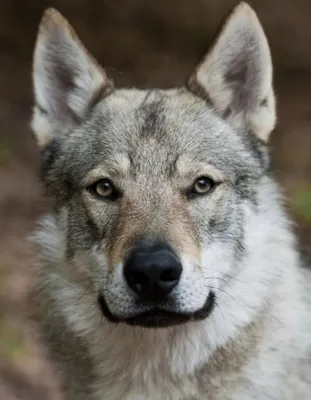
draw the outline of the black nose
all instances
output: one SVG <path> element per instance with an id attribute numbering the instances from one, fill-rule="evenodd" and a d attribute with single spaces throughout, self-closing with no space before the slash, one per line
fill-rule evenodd
<path id="1" fill-rule="evenodd" d="M 144 300 L 155 302 L 162 302 L 178 283 L 182 272 L 182 267 L 179 260 L 171 248 L 165 245 L 149 245 L 144 244 L 135 246 L 127 258 L 124 267 L 124 276 L 130 288 L 134 291 Z"/>

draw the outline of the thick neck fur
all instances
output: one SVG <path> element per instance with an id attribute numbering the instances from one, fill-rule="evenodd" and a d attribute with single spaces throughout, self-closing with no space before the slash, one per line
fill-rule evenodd
<path id="1" fill-rule="evenodd" d="M 95 293 L 91 284 L 81 286 L 81 276 L 75 275 L 77 270 L 69 265 L 64 266 L 62 250 L 64 245 L 62 230 L 56 218 L 51 216 L 44 219 L 37 240 L 43 248 L 43 264 L 39 280 L 42 315 L 50 341 L 59 341 L 53 344 L 59 353 L 57 357 L 61 363 L 71 357 L 76 357 L 76 361 L 68 367 L 72 386 L 83 385 L 84 389 L 80 388 L 81 396 L 92 393 L 94 399 L 160 400 L 187 400 L 207 398 L 204 394 L 209 393 L 208 399 L 244 399 L 242 394 L 249 384 L 256 386 L 256 366 L 254 362 L 260 352 L 268 352 L 260 362 L 264 363 L 272 357 L 278 358 L 287 356 L 276 351 L 271 355 L 269 348 L 282 341 L 289 340 L 290 334 L 288 327 L 299 327 L 294 321 L 298 316 L 294 309 L 297 295 L 296 282 L 296 269 L 299 263 L 291 230 L 279 202 L 279 193 L 274 183 L 267 178 L 259 194 L 257 214 L 250 211 L 245 219 L 245 254 L 235 275 L 228 277 L 225 287 L 217 292 L 217 305 L 209 319 L 168 329 L 151 330 L 123 325 L 112 325 L 103 318 L 97 306 Z M 79 362 L 89 364 L 88 378 L 79 378 Z M 272 386 L 278 378 L 274 376 L 270 381 Z M 74 347 L 75 340 L 84 345 Z M 241 385 L 240 389 L 233 389 L 237 383 Z M 57 340 L 55 333 L 62 332 Z M 83 266 L 83 255 L 79 260 Z M 246 364 L 249 375 L 245 373 Z"/>

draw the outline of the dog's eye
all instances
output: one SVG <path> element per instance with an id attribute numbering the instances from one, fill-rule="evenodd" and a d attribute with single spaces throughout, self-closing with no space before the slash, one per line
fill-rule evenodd
<path id="1" fill-rule="evenodd" d="M 100 197 L 112 200 L 115 200 L 119 197 L 119 193 L 114 186 L 110 180 L 106 179 L 101 179 L 93 184 L 90 188 L 93 193 Z"/>
<path id="2" fill-rule="evenodd" d="M 104 179 L 99 181 L 95 184 L 95 190 L 98 195 L 104 197 L 110 197 L 112 194 L 114 189 L 112 183 L 108 180 Z"/>
<path id="3" fill-rule="evenodd" d="M 211 190 L 214 184 L 214 183 L 210 178 L 204 177 L 199 177 L 195 182 L 193 188 L 196 193 L 201 194 L 206 193 Z"/>
<path id="4" fill-rule="evenodd" d="M 188 193 L 188 197 L 191 198 L 196 196 L 197 195 L 201 195 L 205 194 L 209 192 L 214 188 L 215 184 L 215 182 L 210 178 L 203 176 L 195 180 L 195 181 L 191 189 Z"/>

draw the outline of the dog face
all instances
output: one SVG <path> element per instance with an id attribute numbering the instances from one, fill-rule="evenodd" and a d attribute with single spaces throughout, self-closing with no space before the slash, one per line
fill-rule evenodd
<path id="1" fill-rule="evenodd" d="M 87 52 L 66 21 L 55 10 L 48 10 L 42 20 L 34 58 L 34 82 L 36 102 L 32 126 L 42 153 L 42 177 L 48 193 L 55 201 L 55 216 L 64 237 L 64 257 L 72 268 L 83 258 L 83 272 L 91 283 L 101 310 L 109 320 L 151 327 L 168 326 L 206 317 L 212 312 L 215 301 L 227 278 L 237 273 L 240 262 L 247 250 L 244 238 L 246 214 L 256 212 L 257 197 L 269 164 L 265 143 L 275 123 L 275 110 L 272 86 L 272 71 L 269 48 L 261 27 L 253 11 L 243 3 L 230 16 L 211 51 L 198 67 L 184 88 L 168 90 L 115 90 L 103 70 Z"/>

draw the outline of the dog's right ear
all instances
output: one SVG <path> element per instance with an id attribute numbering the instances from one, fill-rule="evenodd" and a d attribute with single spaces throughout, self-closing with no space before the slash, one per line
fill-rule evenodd
<path id="1" fill-rule="evenodd" d="M 107 77 L 105 72 L 87 51 L 65 18 L 54 9 L 48 9 L 44 14 L 40 26 L 34 56 L 33 77 L 35 104 L 32 122 L 32 128 L 35 134 L 39 147 L 44 148 L 54 137 L 71 129 L 84 118 L 92 106 L 100 96 L 109 92 L 113 89 L 113 84 Z"/>
<path id="2" fill-rule="evenodd" d="M 236 7 L 228 18 L 210 51 L 195 70 L 188 83 L 188 87 L 194 94 L 208 99 L 218 114 L 239 130 L 251 132 L 263 142 L 267 142 L 276 122 L 275 98 L 274 98 L 272 77 L 273 69 L 269 45 L 263 29 L 256 14 L 248 4 L 242 2 Z"/>

